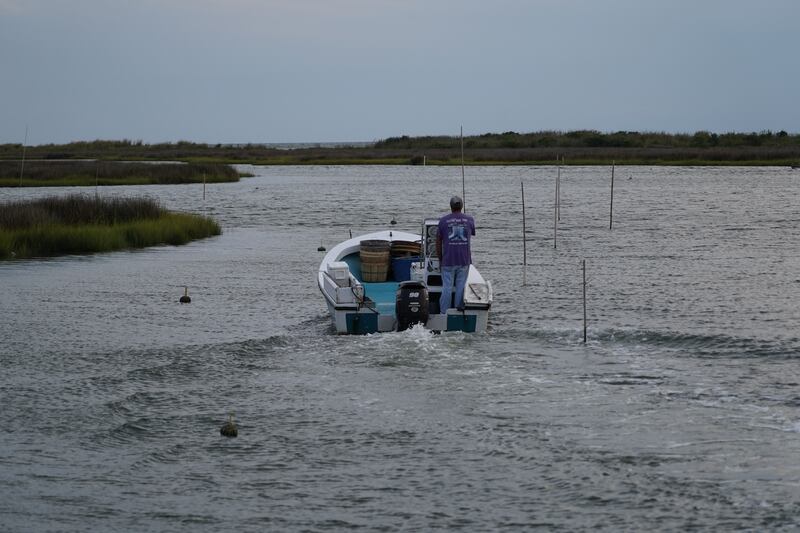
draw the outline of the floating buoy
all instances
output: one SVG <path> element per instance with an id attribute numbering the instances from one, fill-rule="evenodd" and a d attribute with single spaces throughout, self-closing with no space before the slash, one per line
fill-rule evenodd
<path id="1" fill-rule="evenodd" d="M 179 302 L 183 304 L 190 303 L 191 299 L 188 295 L 188 287 L 185 287 L 185 291 L 183 296 L 180 297 Z"/>
<path id="2" fill-rule="evenodd" d="M 393 216 L 390 222 L 391 225 L 396 225 L 397 223 L 397 222 L 394 217 L 395 216 Z"/>
<path id="3" fill-rule="evenodd" d="M 321 251 L 326 251 L 326 249 L 321 243 L 317 250 L 318 251 L 323 252 Z"/>
<path id="4" fill-rule="evenodd" d="M 221 427 L 220 432 L 221 436 L 232 437 L 238 437 L 238 429 L 233 419 L 233 413 L 231 413 L 227 422 Z"/>

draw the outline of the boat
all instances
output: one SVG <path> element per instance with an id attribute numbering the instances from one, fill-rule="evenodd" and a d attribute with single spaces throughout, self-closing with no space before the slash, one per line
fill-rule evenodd
<path id="1" fill-rule="evenodd" d="M 470 265 L 464 292 L 463 306 L 459 308 L 452 307 L 440 314 L 439 304 L 442 288 L 442 281 L 436 249 L 438 218 L 424 219 L 420 234 L 389 229 L 350 238 L 331 248 L 320 263 L 318 274 L 318 286 L 325 300 L 337 334 L 367 334 L 381 332 L 401 331 L 418 324 L 434 332 L 457 331 L 480 333 L 486 330 L 493 296 L 491 283 L 485 279 L 474 265 Z"/>

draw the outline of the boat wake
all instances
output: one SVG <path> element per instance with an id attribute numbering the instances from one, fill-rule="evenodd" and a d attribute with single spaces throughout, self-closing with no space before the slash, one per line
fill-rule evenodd
<path id="1" fill-rule="evenodd" d="M 765 339 L 719 334 L 701 334 L 684 332 L 632 329 L 601 329 L 589 328 L 586 342 L 590 346 L 617 346 L 633 348 L 657 348 L 686 353 L 688 357 L 697 358 L 725 356 L 739 358 L 800 359 L 800 338 L 774 339 Z M 571 346 L 583 343 L 582 331 L 575 328 L 563 329 L 549 328 L 523 330 L 519 329 L 494 330 L 494 336 L 500 338 L 541 340 L 547 343 L 556 343 Z"/>

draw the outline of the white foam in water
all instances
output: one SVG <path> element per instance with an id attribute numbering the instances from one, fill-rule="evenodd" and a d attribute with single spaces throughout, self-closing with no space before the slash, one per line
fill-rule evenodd
<path id="1" fill-rule="evenodd" d="M 421 324 L 415 324 L 403 333 L 418 342 L 428 342 L 432 341 L 435 335 L 433 331 L 427 329 Z"/>
<path id="2" fill-rule="evenodd" d="M 406 330 L 398 332 L 390 332 L 369 334 L 362 336 L 354 336 L 355 341 L 370 346 L 370 353 L 385 353 L 389 354 L 408 353 L 423 353 L 428 354 L 433 353 L 446 346 L 438 341 L 437 335 L 420 324 L 417 324 Z"/>
<path id="3" fill-rule="evenodd" d="M 403 346 L 410 342 L 415 346 L 411 349 L 414 351 L 421 351 L 427 353 L 433 352 L 436 348 L 435 335 L 432 331 L 428 330 L 421 324 L 415 324 L 406 330 L 389 335 L 387 337 L 388 342 L 396 343 L 399 337 Z"/>

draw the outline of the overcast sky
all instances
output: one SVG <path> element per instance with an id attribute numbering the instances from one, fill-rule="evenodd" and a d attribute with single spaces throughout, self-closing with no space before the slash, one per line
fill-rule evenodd
<path id="1" fill-rule="evenodd" d="M 462 124 L 466 133 L 583 129 L 688 132 L 698 131 L 800 131 L 800 0 L 29 0 L 0 0 L 0 143 L 21 143 L 29 127 L 28 145 L 100 139 L 128 139 L 149 142 L 289 142 L 368 141 L 399 135 L 457 134 Z"/>

